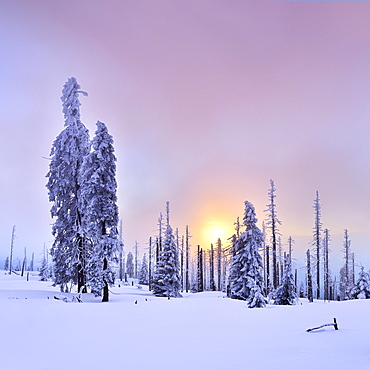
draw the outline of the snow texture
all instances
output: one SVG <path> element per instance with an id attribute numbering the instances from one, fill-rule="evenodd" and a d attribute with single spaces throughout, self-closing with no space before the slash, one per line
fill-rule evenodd
<path id="1" fill-rule="evenodd" d="M 8 275 L 0 271 L 0 312 L 2 319 L 1 368 L 16 370 L 68 370 L 135 369 L 168 370 L 210 369 L 215 370 L 263 369 L 276 370 L 311 369 L 318 366 L 323 369 L 345 369 L 368 370 L 370 366 L 370 352 L 369 343 L 370 321 L 366 319 L 370 310 L 370 300 L 357 300 L 338 302 L 315 301 L 309 304 L 305 298 L 301 304 L 293 306 L 280 306 L 268 305 L 263 309 L 248 309 L 244 301 L 228 299 L 221 292 L 185 293 L 183 299 L 171 299 L 155 297 L 143 287 L 131 286 L 112 287 L 111 303 L 103 303 L 91 294 L 81 294 L 83 303 L 71 302 L 76 293 L 61 293 L 49 282 L 40 282 L 36 271 L 29 281 L 16 275 Z M 332 322 L 334 317 L 338 320 L 339 330 L 328 327 L 307 334 L 306 329 Z M 67 298 L 67 302 L 54 299 L 54 295 Z"/>

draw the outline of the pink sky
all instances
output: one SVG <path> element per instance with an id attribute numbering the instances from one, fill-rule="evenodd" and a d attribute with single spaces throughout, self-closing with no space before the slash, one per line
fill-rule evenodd
<path id="1" fill-rule="evenodd" d="M 63 83 L 74 75 L 90 97 L 80 99 L 82 119 L 92 136 L 98 119 L 106 123 L 114 138 L 118 160 L 119 206 L 124 224 L 126 249 L 130 251 L 136 239 L 142 247 L 155 232 L 158 215 L 168 199 L 172 206 L 172 223 L 182 234 L 187 223 L 193 236 L 192 245 L 201 244 L 206 248 L 213 241 L 203 237 L 209 224 L 232 225 L 236 216 L 243 216 L 243 201 L 248 200 L 255 205 L 258 219 L 264 220 L 270 178 L 274 179 L 277 189 L 277 207 L 284 244 L 291 234 L 296 240 L 296 258 L 303 260 L 313 227 L 313 203 L 316 189 L 320 192 L 323 226 L 339 237 L 333 236 L 332 249 L 340 257 L 343 229 L 348 228 L 358 260 L 370 268 L 367 250 L 370 240 L 370 166 L 369 162 L 370 106 L 370 6 L 369 2 L 277 1 L 62 1 L 0 1 L 1 91 L 1 130 L 0 144 L 2 181 L 0 185 L 1 257 L 7 255 L 12 225 L 17 224 L 17 247 L 21 256 L 24 246 L 40 252 L 44 242 L 51 245 L 49 208 L 45 186 L 48 161 L 41 158 L 48 156 L 53 140 L 63 128 L 60 98 Z"/>

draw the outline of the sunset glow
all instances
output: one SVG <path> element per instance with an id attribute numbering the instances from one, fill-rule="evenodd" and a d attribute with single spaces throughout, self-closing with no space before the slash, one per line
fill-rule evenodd
<path id="1" fill-rule="evenodd" d="M 202 230 L 202 239 L 203 243 L 202 246 L 206 249 L 210 248 L 210 244 L 215 245 L 219 237 L 224 245 L 226 245 L 230 242 L 227 239 L 231 237 L 234 232 L 230 226 L 230 225 L 220 223 L 216 222 L 210 222 L 205 225 Z"/>

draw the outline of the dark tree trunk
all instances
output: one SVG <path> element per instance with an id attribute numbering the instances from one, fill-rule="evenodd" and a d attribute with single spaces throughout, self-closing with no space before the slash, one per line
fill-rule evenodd
<path id="1" fill-rule="evenodd" d="M 313 302 L 313 298 L 312 281 L 311 269 L 310 256 L 310 251 L 308 248 L 307 253 L 307 297 L 309 301 L 309 302 Z"/>
<path id="2" fill-rule="evenodd" d="M 268 295 L 270 292 L 270 247 L 267 245 L 265 249 L 266 249 L 266 291 Z"/>
<path id="3" fill-rule="evenodd" d="M 184 287 L 184 236 L 182 236 L 181 245 L 180 265 L 181 285 L 181 291 L 183 291 Z"/>
<path id="4" fill-rule="evenodd" d="M 222 252 L 221 247 L 221 239 L 219 238 L 217 242 L 218 246 L 218 259 L 217 263 L 218 275 L 218 291 L 221 291 L 221 276 L 222 272 L 221 267 L 221 256 Z"/>
<path id="5" fill-rule="evenodd" d="M 105 284 L 103 289 L 103 293 L 102 302 L 108 302 L 109 300 L 109 293 L 108 284 L 104 279 L 104 284 Z M 104 258 L 103 265 L 103 271 L 107 270 L 108 266 L 108 263 L 106 258 Z"/>
<path id="6" fill-rule="evenodd" d="M 79 262 L 77 266 L 77 289 L 78 293 L 85 293 L 87 292 L 86 285 L 86 280 L 85 261 L 83 247 L 83 239 L 81 235 L 78 235 L 78 240 L 79 258 Z"/>
<path id="7" fill-rule="evenodd" d="M 151 290 L 152 280 L 152 248 L 152 239 L 150 236 L 149 241 L 149 265 L 148 269 L 149 279 L 149 290 Z"/>
<path id="8" fill-rule="evenodd" d="M 186 241 L 185 239 L 186 245 L 186 254 L 185 265 L 186 263 L 185 270 L 185 287 L 187 293 L 190 289 L 189 274 L 189 253 L 190 255 L 189 236 L 188 225 L 186 225 Z"/>
<path id="9" fill-rule="evenodd" d="M 278 278 L 277 259 L 277 253 L 276 242 L 275 227 L 275 223 L 273 220 L 272 225 L 272 262 L 273 272 L 272 270 L 273 276 L 273 286 L 275 290 L 278 286 Z"/>
<path id="10" fill-rule="evenodd" d="M 198 244 L 198 265 L 197 274 L 198 288 L 198 292 L 202 292 L 204 290 L 203 281 L 203 265 L 202 250 Z"/>
<path id="11" fill-rule="evenodd" d="M 211 244 L 210 255 L 210 290 L 212 291 L 216 291 L 216 288 L 214 278 L 214 255 L 213 244 Z"/>

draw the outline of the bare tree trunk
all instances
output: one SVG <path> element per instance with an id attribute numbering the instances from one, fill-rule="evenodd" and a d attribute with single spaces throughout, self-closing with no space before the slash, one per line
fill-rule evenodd
<path id="1" fill-rule="evenodd" d="M 149 283 L 149 290 L 151 290 L 152 280 L 152 239 L 150 236 L 149 241 L 149 261 L 148 265 Z"/>
<path id="2" fill-rule="evenodd" d="M 77 289 L 78 293 L 83 292 L 81 293 L 85 293 L 87 292 L 86 283 L 86 270 L 84 250 L 84 238 L 79 233 L 77 236 L 78 244 L 79 256 L 77 268 Z"/>
<path id="3" fill-rule="evenodd" d="M 103 293 L 102 302 L 108 302 L 109 300 L 109 293 L 108 284 L 106 280 L 104 280 L 104 284 Z M 103 263 L 103 271 L 107 270 L 108 266 L 108 263 L 106 258 L 104 258 Z"/>
<path id="4" fill-rule="evenodd" d="M 216 288 L 214 278 L 214 253 L 213 244 L 211 244 L 210 255 L 210 290 L 212 291 L 216 291 Z"/>
<path id="5" fill-rule="evenodd" d="M 119 230 L 119 239 L 120 243 L 119 258 L 119 278 L 122 282 L 124 278 L 124 257 L 123 252 L 124 254 L 123 247 L 123 232 L 122 219 L 120 219 Z"/>
<path id="6" fill-rule="evenodd" d="M 180 262 L 181 280 L 181 291 L 185 290 L 184 289 L 184 237 L 182 234 L 181 243 L 181 249 Z"/>
<path id="7" fill-rule="evenodd" d="M 298 271 L 299 270 L 295 269 L 295 290 L 298 295 Z"/>
<path id="8" fill-rule="evenodd" d="M 321 209 L 320 205 L 319 194 L 317 190 L 316 193 L 316 198 L 314 202 L 315 218 L 314 239 L 314 243 L 316 254 L 316 298 L 320 300 L 320 258 L 321 230 Z"/>
<path id="9" fill-rule="evenodd" d="M 200 247 L 200 245 L 198 245 L 198 252 L 197 271 L 197 280 L 198 284 L 197 288 L 198 292 L 202 292 L 204 290 L 203 283 L 203 265 L 202 250 Z"/>
<path id="10" fill-rule="evenodd" d="M 222 239 L 218 238 L 217 245 L 217 256 L 218 260 L 217 260 L 218 278 L 218 291 L 221 291 L 222 289 L 221 284 L 222 274 L 221 265 L 222 251 L 222 247 L 221 240 Z"/>
<path id="11" fill-rule="evenodd" d="M 348 229 L 345 229 L 344 232 L 344 244 L 345 264 L 345 281 L 346 279 L 345 285 L 346 285 L 345 289 L 346 295 L 346 299 L 348 299 L 348 292 L 350 284 L 350 275 L 349 266 L 350 250 L 350 246 L 351 242 L 349 238 Z"/>
<path id="12" fill-rule="evenodd" d="M 271 230 L 272 257 L 272 280 L 273 288 L 276 289 L 279 283 L 278 277 L 277 254 L 277 237 L 279 234 L 278 225 L 281 224 L 277 217 L 275 199 L 276 198 L 274 181 L 271 178 L 270 182 L 269 197 L 270 202 L 268 206 L 269 207 L 267 211 L 269 212 L 269 220 L 268 224 Z"/>
<path id="13" fill-rule="evenodd" d="M 138 245 L 137 241 L 135 241 L 134 252 L 135 252 L 134 257 L 135 255 L 134 266 L 134 277 L 137 278 L 138 276 Z"/>
<path id="14" fill-rule="evenodd" d="M 11 243 L 10 255 L 9 266 L 9 276 L 12 272 L 12 268 L 13 254 L 14 245 L 15 235 L 15 230 L 16 226 L 14 225 L 12 230 Z"/>
<path id="15" fill-rule="evenodd" d="M 308 248 L 307 253 L 307 297 L 309 301 L 309 302 L 313 302 L 313 298 L 312 281 L 311 268 L 310 255 L 310 251 Z"/>
<path id="16" fill-rule="evenodd" d="M 324 233 L 324 300 L 328 301 L 330 300 L 329 283 L 329 234 L 329 230 L 325 228 Z"/>
<path id="17" fill-rule="evenodd" d="M 353 253 L 351 253 L 351 260 L 352 264 L 351 275 L 351 282 L 353 286 L 355 283 L 355 254 Z"/>
<path id="18" fill-rule="evenodd" d="M 267 244 L 265 248 L 266 250 L 266 286 L 266 293 L 269 294 L 270 292 L 270 248 Z"/>
<path id="19" fill-rule="evenodd" d="M 190 289 L 189 272 L 189 265 L 190 251 L 189 238 L 189 234 L 188 225 L 186 225 L 186 240 L 185 238 L 186 246 L 186 257 L 185 276 L 185 287 L 187 293 Z"/>
<path id="20" fill-rule="evenodd" d="M 26 248 L 25 246 L 24 251 L 25 255 L 24 253 L 24 259 L 22 264 L 21 277 L 23 277 L 25 269 L 26 269 Z"/>

